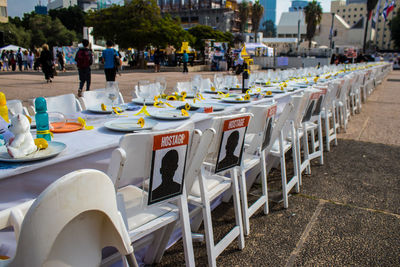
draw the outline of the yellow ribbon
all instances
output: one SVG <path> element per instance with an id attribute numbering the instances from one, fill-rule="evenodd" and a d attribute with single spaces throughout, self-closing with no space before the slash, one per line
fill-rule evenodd
<path id="1" fill-rule="evenodd" d="M 85 130 L 90 130 L 94 129 L 94 126 L 88 126 L 86 122 L 83 118 L 79 117 L 78 118 L 78 122 L 83 126 Z"/>
<path id="2" fill-rule="evenodd" d="M 40 130 L 36 132 L 38 133 L 37 134 L 43 135 L 50 134 L 52 138 L 54 136 L 52 132 L 49 130 Z"/>
<path id="3" fill-rule="evenodd" d="M 148 113 L 146 105 L 143 105 L 142 109 L 137 113 L 133 115 L 136 116 L 142 114 L 147 115 L 145 116 L 150 116 L 150 114 Z"/>
<path id="4" fill-rule="evenodd" d="M 175 107 L 170 104 L 165 102 L 164 104 L 168 106 L 168 107 L 175 108 Z"/>
<path id="5" fill-rule="evenodd" d="M 229 97 L 229 96 L 228 92 L 227 94 L 225 94 L 219 91 L 217 92 L 220 97 L 221 98 L 225 98 Z"/>
<path id="6" fill-rule="evenodd" d="M 163 106 L 161 106 L 165 103 L 161 101 L 155 101 L 153 105 L 154 107 L 159 108 L 163 108 Z"/>
<path id="7" fill-rule="evenodd" d="M 202 99 L 200 100 L 205 100 L 205 99 L 201 93 L 197 93 L 197 96 L 198 100 Z"/>
<path id="8" fill-rule="evenodd" d="M 103 103 L 102 102 L 101 107 L 102 111 L 106 111 L 107 110 L 107 106 Z"/>
<path id="9" fill-rule="evenodd" d="M 199 99 L 195 98 L 194 97 L 193 102 L 195 105 L 196 101 L 199 101 L 197 100 Z"/>
<path id="10" fill-rule="evenodd" d="M 139 124 L 141 128 L 143 128 L 145 124 L 145 122 L 144 118 L 139 118 L 138 122 L 136 123 Z"/>
<path id="11" fill-rule="evenodd" d="M 185 101 L 186 96 L 187 98 L 187 93 L 184 91 L 182 91 L 181 94 L 181 101 Z"/>
<path id="12" fill-rule="evenodd" d="M 123 115 L 121 113 L 123 112 L 121 108 L 117 107 L 112 107 L 112 111 L 113 110 L 115 114 L 119 115 Z"/>

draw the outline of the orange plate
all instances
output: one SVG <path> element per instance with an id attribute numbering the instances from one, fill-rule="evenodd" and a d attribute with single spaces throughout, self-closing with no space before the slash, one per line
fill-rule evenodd
<path id="1" fill-rule="evenodd" d="M 65 122 L 67 123 L 59 122 L 54 122 L 56 123 L 51 123 L 51 128 L 53 128 L 51 131 L 51 132 L 56 133 L 65 133 L 70 132 L 77 131 L 83 128 L 82 124 L 75 122 Z"/>

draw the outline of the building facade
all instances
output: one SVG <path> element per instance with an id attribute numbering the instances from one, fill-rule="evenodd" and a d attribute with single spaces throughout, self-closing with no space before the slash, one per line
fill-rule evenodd
<path id="1" fill-rule="evenodd" d="M 96 10 L 97 8 L 97 1 L 95 0 L 55 0 L 53 1 L 48 3 L 47 7 L 47 11 L 54 9 L 68 8 L 69 7 L 78 5 L 81 9 L 85 11 L 92 10 Z"/>
<path id="2" fill-rule="evenodd" d="M 0 0 L 0 23 L 7 23 L 8 21 L 8 17 L 7 4 L 7 0 Z"/>
<path id="3" fill-rule="evenodd" d="M 276 0 L 260 0 L 261 5 L 264 7 L 264 13 L 262 21 L 260 24 L 261 26 L 262 24 L 262 23 L 268 20 L 271 20 L 276 26 Z"/>
<path id="4" fill-rule="evenodd" d="M 289 6 L 289 12 L 294 12 L 301 11 L 307 6 L 309 2 L 307 1 L 302 1 L 304 0 L 300 1 L 294 0 L 294 2 L 293 0 L 290 8 Z"/>
<path id="5" fill-rule="evenodd" d="M 281 15 L 280 20 L 277 26 L 277 37 L 280 38 L 298 38 L 298 34 L 300 34 L 300 40 L 304 40 L 306 35 L 306 31 L 305 16 L 303 11 L 299 11 L 295 12 L 283 12 Z"/>
<path id="6" fill-rule="evenodd" d="M 376 29 L 371 29 L 371 20 L 369 26 L 368 37 L 372 42 L 378 49 L 393 49 L 394 47 L 393 43 L 391 40 L 391 34 L 389 25 L 389 21 L 397 14 L 397 10 L 400 5 L 400 0 L 395 0 L 395 9 L 389 14 L 389 18 L 385 21 L 382 15 L 381 15 L 385 4 L 385 0 L 381 0 L 378 20 L 376 24 Z M 366 5 L 366 1 L 358 0 L 346 0 L 331 1 L 331 12 L 335 13 L 344 19 L 348 24 L 352 26 L 358 23 L 361 18 L 366 18 L 367 14 Z M 373 12 L 372 17 L 375 17 L 376 8 Z"/>

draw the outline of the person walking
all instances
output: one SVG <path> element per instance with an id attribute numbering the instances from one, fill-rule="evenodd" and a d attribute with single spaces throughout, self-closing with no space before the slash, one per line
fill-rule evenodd
<path id="1" fill-rule="evenodd" d="M 160 72 L 160 66 L 161 56 L 162 56 L 160 51 L 157 47 L 157 49 L 154 53 L 153 58 L 154 58 L 155 72 Z"/>
<path id="2" fill-rule="evenodd" d="M 42 51 L 40 55 L 39 61 L 47 83 L 52 82 L 52 78 L 54 78 L 54 69 L 53 58 L 51 53 L 47 44 L 43 44 L 42 49 Z"/>
<path id="3" fill-rule="evenodd" d="M 108 40 L 106 43 L 106 49 L 102 51 L 102 62 L 104 65 L 104 69 L 105 73 L 106 81 L 115 81 L 116 74 L 117 68 L 120 66 L 117 66 L 115 62 L 120 63 L 120 59 L 119 54 L 113 47 L 113 45 L 114 45 L 112 41 Z"/>
<path id="4" fill-rule="evenodd" d="M 58 51 L 57 54 L 57 58 L 60 70 L 61 71 L 65 72 L 64 61 L 64 55 L 63 51 Z"/>
<path id="5" fill-rule="evenodd" d="M 19 70 L 20 71 L 22 72 L 23 58 L 23 57 L 22 53 L 21 48 L 19 48 L 17 54 L 16 53 L 17 62 Z"/>
<path id="6" fill-rule="evenodd" d="M 82 97 L 82 90 L 85 83 L 86 81 L 86 91 L 90 91 L 91 75 L 91 69 L 90 67 L 93 63 L 93 55 L 92 51 L 88 48 L 89 46 L 89 42 L 87 39 L 83 39 L 82 42 L 83 47 L 80 48 L 77 53 L 75 57 L 75 61 L 77 62 L 79 77 L 80 82 L 78 92 L 78 97 Z"/>
<path id="7" fill-rule="evenodd" d="M 184 50 L 182 58 L 183 66 L 183 74 L 186 74 L 184 73 L 188 74 L 188 69 L 187 65 L 189 60 L 189 57 L 186 51 L 187 50 Z"/>

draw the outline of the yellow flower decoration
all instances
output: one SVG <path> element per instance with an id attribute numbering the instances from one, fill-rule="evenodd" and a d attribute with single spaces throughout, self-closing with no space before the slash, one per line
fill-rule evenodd
<path id="1" fill-rule="evenodd" d="M 237 85 L 236 84 L 236 88 L 239 88 L 241 86 Z"/>
<path id="2" fill-rule="evenodd" d="M 158 96 L 156 96 L 158 95 L 154 96 L 154 102 L 157 102 L 158 100 Z"/>
<path id="3" fill-rule="evenodd" d="M 216 90 L 217 89 L 213 86 L 210 88 L 212 92 L 215 92 Z"/>
<path id="4" fill-rule="evenodd" d="M 185 101 L 186 96 L 187 98 L 187 94 L 184 90 L 181 94 L 181 99 L 179 100 L 184 101 Z"/>
<path id="5" fill-rule="evenodd" d="M 250 100 L 250 96 L 251 95 L 247 94 L 244 96 L 244 100 Z"/>
<path id="6" fill-rule="evenodd" d="M 145 122 L 144 118 L 139 118 L 138 122 L 136 123 L 139 124 L 141 128 L 143 128 L 145 124 Z"/>
<path id="7" fill-rule="evenodd" d="M 202 100 L 206 100 L 205 99 L 201 93 L 197 93 L 197 97 Z"/>
<path id="8" fill-rule="evenodd" d="M 261 91 L 261 87 L 260 89 L 259 87 L 255 90 L 260 93 Z"/>
<path id="9" fill-rule="evenodd" d="M 315 83 L 318 81 L 319 77 L 315 77 L 314 80 Z"/>
<path id="10" fill-rule="evenodd" d="M 280 87 L 281 91 L 284 91 L 284 87 L 282 86 Z"/>
<path id="11" fill-rule="evenodd" d="M 166 99 L 167 95 L 163 93 L 162 95 L 161 93 L 161 97 L 162 99 Z"/>
<path id="12" fill-rule="evenodd" d="M 188 102 L 187 104 L 186 102 L 185 106 L 185 110 L 190 110 L 191 107 Z"/>
<path id="13" fill-rule="evenodd" d="M 236 100 L 244 101 L 242 100 L 244 100 L 243 97 L 237 97 Z"/>
<path id="14" fill-rule="evenodd" d="M 102 102 L 101 107 L 102 111 L 106 111 L 107 110 L 107 106 L 103 103 Z"/>
<path id="15" fill-rule="evenodd" d="M 181 112 L 182 116 L 186 116 L 185 117 L 189 116 L 188 112 L 184 109 L 181 109 Z"/>
<path id="16" fill-rule="evenodd" d="M 167 96 L 167 100 L 175 101 L 178 99 L 174 96 Z"/>
<path id="17" fill-rule="evenodd" d="M 271 96 L 272 95 L 272 91 L 267 91 L 266 94 L 267 96 Z"/>

